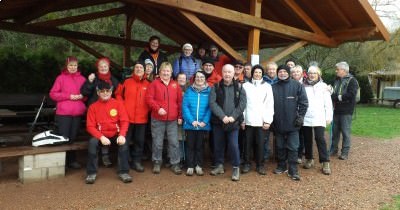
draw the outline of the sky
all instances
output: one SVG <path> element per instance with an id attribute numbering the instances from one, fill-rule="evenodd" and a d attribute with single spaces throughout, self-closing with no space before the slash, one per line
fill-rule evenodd
<path id="1" fill-rule="evenodd" d="M 400 27 L 400 0 L 369 0 L 369 2 L 375 10 L 382 21 L 383 23 L 389 31 L 393 31 Z M 376 7 L 373 5 L 377 5 Z"/>

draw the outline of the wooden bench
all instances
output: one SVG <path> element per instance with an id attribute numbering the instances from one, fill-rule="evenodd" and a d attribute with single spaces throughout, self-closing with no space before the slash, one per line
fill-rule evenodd
<path id="1" fill-rule="evenodd" d="M 88 141 L 84 141 L 80 142 L 76 142 L 72 144 L 68 144 L 49 146 L 36 147 L 28 146 L 22 146 L 8 147 L 0 148 L 0 158 L 15 157 L 19 157 L 19 180 L 24 183 L 29 182 L 48 179 L 65 176 L 65 165 L 66 151 L 77 150 L 84 150 L 88 148 Z"/>

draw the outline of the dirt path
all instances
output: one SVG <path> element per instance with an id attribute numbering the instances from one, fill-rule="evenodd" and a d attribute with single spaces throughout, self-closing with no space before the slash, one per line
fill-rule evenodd
<path id="1" fill-rule="evenodd" d="M 66 177 L 37 183 L 22 184 L 17 181 L 17 171 L 16 160 L 10 159 L 3 162 L 3 171 L 0 175 L 0 209 L 7 209 L 212 209 L 359 209 L 379 209 L 383 204 L 391 201 L 393 195 L 400 194 L 400 139 L 385 142 L 354 137 L 350 159 L 345 162 L 332 157 L 332 176 L 321 175 L 319 163 L 314 169 L 300 169 L 302 180 L 298 182 L 292 181 L 285 175 L 273 175 L 272 170 L 276 167 L 275 163 L 267 162 L 268 176 L 260 176 L 253 172 L 241 176 L 241 182 L 234 182 L 230 181 L 231 172 L 226 165 L 227 171 L 224 175 L 215 177 L 208 175 L 209 168 L 206 175 L 201 177 L 176 176 L 164 167 L 159 175 L 152 175 L 150 162 L 146 162 L 146 171 L 142 173 L 130 172 L 135 177 L 132 184 L 124 184 L 118 180 L 113 169 L 100 168 L 98 179 L 94 185 L 86 185 L 83 180 L 85 176 L 85 170 L 68 171 Z"/>

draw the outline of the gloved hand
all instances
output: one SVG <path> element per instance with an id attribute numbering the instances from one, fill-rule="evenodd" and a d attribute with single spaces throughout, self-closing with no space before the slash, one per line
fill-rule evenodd
<path id="1" fill-rule="evenodd" d="M 297 116 L 294 122 L 294 126 L 297 128 L 300 128 L 302 125 L 303 127 L 304 117 L 300 116 Z"/>

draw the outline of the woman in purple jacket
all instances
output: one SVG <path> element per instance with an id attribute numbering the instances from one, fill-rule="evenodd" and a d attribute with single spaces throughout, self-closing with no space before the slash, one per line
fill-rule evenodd
<path id="1" fill-rule="evenodd" d="M 78 69 L 78 61 L 76 57 L 69 56 L 71 57 L 67 57 L 66 63 L 61 73 L 56 79 L 50 91 L 50 97 L 57 103 L 56 108 L 56 117 L 55 119 L 58 126 L 58 132 L 63 136 L 69 138 L 69 143 L 73 143 L 78 133 L 81 121 L 81 117 L 84 115 L 86 108 L 83 99 L 84 98 L 80 93 L 80 89 L 86 79 L 80 73 Z M 66 162 L 67 167 L 75 169 L 81 168 L 80 164 L 76 160 L 76 156 L 75 151 L 67 151 Z"/>

